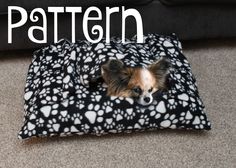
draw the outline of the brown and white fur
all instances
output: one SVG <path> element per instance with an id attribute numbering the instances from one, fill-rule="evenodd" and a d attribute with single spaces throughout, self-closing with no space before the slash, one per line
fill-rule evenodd
<path id="1" fill-rule="evenodd" d="M 101 68 L 102 72 L 102 76 L 104 80 L 107 85 L 107 96 L 116 96 L 127 97 L 136 99 L 139 104 L 144 105 L 148 105 L 152 103 L 153 99 L 153 94 L 158 91 L 166 89 L 167 87 L 166 83 L 170 65 L 169 61 L 163 58 L 158 61 L 154 63 L 147 67 L 136 67 L 134 68 L 125 66 L 120 60 L 110 60 L 105 64 Z"/>

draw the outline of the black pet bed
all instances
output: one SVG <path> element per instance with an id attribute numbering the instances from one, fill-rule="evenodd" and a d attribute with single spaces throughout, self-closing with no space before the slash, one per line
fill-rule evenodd
<path id="1" fill-rule="evenodd" d="M 192 74 L 190 66 L 182 51 L 181 44 L 178 40 L 175 35 L 165 36 L 153 34 L 146 35 L 143 45 L 136 43 L 136 38 L 128 40 L 123 44 L 120 39 L 116 38 L 111 39 L 111 43 L 107 44 L 104 39 L 96 45 L 86 41 L 79 41 L 72 43 L 66 40 L 61 40 L 57 43 L 41 49 L 35 52 L 29 70 L 25 90 L 25 117 L 24 124 L 18 135 L 19 139 L 23 139 L 35 136 L 39 137 L 46 136 L 58 135 L 62 136 L 76 134 L 93 134 L 98 135 L 110 133 L 116 133 L 159 128 L 209 130 L 211 125 L 206 116 L 203 103 L 199 96 L 195 78 Z M 165 57 L 171 62 L 172 66 L 169 77 L 169 87 L 168 91 L 155 94 L 155 99 L 151 105 L 145 107 L 138 104 L 131 98 L 115 97 L 110 97 L 106 95 L 106 88 L 102 82 L 96 80 L 101 74 L 100 66 L 109 60 L 107 59 L 120 59 L 128 66 L 146 66 L 162 57 Z"/>

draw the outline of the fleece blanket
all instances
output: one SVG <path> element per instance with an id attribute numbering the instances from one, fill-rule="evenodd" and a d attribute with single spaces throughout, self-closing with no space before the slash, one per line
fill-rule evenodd
<path id="1" fill-rule="evenodd" d="M 63 39 L 56 44 L 52 44 L 35 52 L 28 73 L 26 83 L 24 99 L 25 103 L 24 107 L 25 111 L 24 123 L 18 135 L 20 139 L 32 137 L 37 137 L 58 135 L 61 136 L 77 134 L 93 134 L 98 135 L 110 133 L 130 132 L 140 130 L 164 128 L 177 129 L 186 129 L 209 130 L 211 125 L 206 115 L 204 106 L 199 94 L 195 78 L 191 72 L 191 68 L 189 63 L 183 54 L 181 44 L 175 35 L 167 36 L 152 34 L 145 36 L 143 45 L 136 43 L 135 37 L 131 39 L 126 39 L 126 43 L 123 44 L 119 38 L 112 38 L 111 43 L 107 44 L 104 39 L 98 43 L 94 44 L 87 41 L 79 41 L 72 43 Z M 131 98 L 107 96 L 106 91 L 106 87 L 102 81 L 97 80 L 94 85 L 94 79 L 101 77 L 101 65 L 111 59 L 120 59 L 128 66 L 147 66 L 162 57 L 166 57 L 171 62 L 172 66 L 168 80 L 170 84 L 169 89 L 165 92 L 156 94 L 151 105 L 147 106 L 140 106 Z"/>

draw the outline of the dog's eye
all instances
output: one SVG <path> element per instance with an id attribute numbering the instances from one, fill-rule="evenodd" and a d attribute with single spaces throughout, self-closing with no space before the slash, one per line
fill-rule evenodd
<path id="1" fill-rule="evenodd" d="M 136 87 L 132 89 L 133 92 L 137 94 L 141 94 L 142 92 L 142 91 L 140 87 Z"/>
<path id="2" fill-rule="evenodd" d="M 153 91 L 153 87 L 149 89 L 148 92 L 152 92 Z"/>

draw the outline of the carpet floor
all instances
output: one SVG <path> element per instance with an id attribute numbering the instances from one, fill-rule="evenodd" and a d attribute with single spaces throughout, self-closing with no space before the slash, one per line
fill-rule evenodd
<path id="1" fill-rule="evenodd" d="M 208 132 L 182 131 L 176 130 L 163 130 L 151 132 L 134 133 L 130 134 L 108 135 L 100 137 L 90 136 L 76 136 L 64 138 L 36 138 L 24 141 L 17 139 L 17 134 L 23 122 L 23 92 L 27 70 L 31 60 L 31 51 L 0 52 L 0 168 L 43 168 L 66 167 L 70 168 L 74 167 L 79 168 L 91 167 L 116 168 L 152 168 L 156 167 L 183 168 L 191 167 L 206 168 L 232 168 L 236 167 L 236 127 L 235 123 L 236 119 L 236 41 L 209 41 L 207 42 L 198 42 L 184 43 L 184 52 L 191 64 L 193 72 L 196 76 L 200 94 L 205 104 L 208 116 L 212 124 L 212 130 Z"/>

